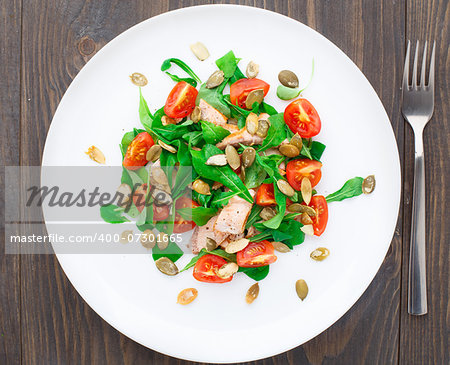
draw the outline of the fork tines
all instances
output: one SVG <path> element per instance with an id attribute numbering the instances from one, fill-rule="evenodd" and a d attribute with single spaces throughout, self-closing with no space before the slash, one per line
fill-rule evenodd
<path id="1" fill-rule="evenodd" d="M 409 86 L 409 69 L 410 47 L 410 41 L 408 41 L 406 54 L 405 61 L 403 78 L 402 89 L 416 88 L 414 89 L 422 88 L 426 89 L 432 87 L 430 88 L 434 88 L 434 77 L 435 55 L 435 41 L 433 42 L 433 46 L 431 55 L 429 71 L 428 83 L 429 84 L 425 85 L 426 58 L 427 60 L 427 40 L 425 43 L 423 53 L 421 72 L 420 83 L 421 84 L 417 85 L 417 69 L 419 49 L 419 41 L 417 41 L 414 59 L 412 80 L 412 84 Z"/>

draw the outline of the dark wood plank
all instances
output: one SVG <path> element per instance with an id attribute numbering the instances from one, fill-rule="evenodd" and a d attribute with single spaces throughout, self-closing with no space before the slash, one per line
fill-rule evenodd
<path id="1" fill-rule="evenodd" d="M 4 179 L 3 166 L 17 166 L 19 162 L 19 125 L 18 121 L 20 116 L 20 60 L 21 54 L 20 50 L 21 34 L 21 0 L 0 3 L 0 42 L 1 46 L 0 61 L 0 80 L 2 80 L 2 86 L 0 90 L 0 164 L 2 168 L 0 175 L 0 240 L 2 247 L 0 261 L 0 364 L 20 364 L 21 360 L 20 327 L 20 255 L 4 254 L 5 229 L 4 225 L 5 209 Z"/>
<path id="2" fill-rule="evenodd" d="M 408 268 L 414 160 L 414 138 L 409 125 L 405 131 L 405 153 L 404 198 L 406 203 L 403 235 L 404 239 L 403 256 L 402 295 L 403 299 L 401 309 L 400 364 L 449 364 L 449 318 L 448 314 L 449 292 L 449 256 L 450 222 L 445 210 L 445 204 L 449 191 L 450 170 L 449 155 L 449 140 L 450 134 L 448 125 L 449 105 L 448 86 L 450 82 L 450 73 L 448 51 L 450 39 L 449 35 L 450 11 L 448 1 L 407 0 L 407 11 L 406 35 L 414 44 L 416 40 L 431 42 L 436 39 L 436 73 L 435 106 L 433 118 L 426 127 L 424 134 L 426 183 L 427 241 L 427 258 L 428 314 L 420 317 L 407 315 L 407 302 Z"/>

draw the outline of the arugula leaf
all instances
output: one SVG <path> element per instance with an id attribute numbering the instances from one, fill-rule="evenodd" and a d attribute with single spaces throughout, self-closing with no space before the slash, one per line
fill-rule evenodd
<path id="1" fill-rule="evenodd" d="M 176 75 L 170 73 L 166 71 L 165 73 L 174 81 L 177 82 L 183 81 L 186 82 L 194 87 L 198 86 L 197 85 L 197 81 L 191 78 L 181 78 Z"/>
<path id="2" fill-rule="evenodd" d="M 171 58 L 164 60 L 161 66 L 161 71 L 166 71 L 170 68 L 172 63 L 173 63 L 179 67 L 184 71 L 196 81 L 199 83 L 201 83 L 200 79 L 195 73 L 186 63 L 179 59 L 175 58 Z M 196 84 L 192 86 L 196 87 Z"/>
<path id="3" fill-rule="evenodd" d="M 229 78 L 230 78 L 235 74 L 238 63 L 241 60 L 236 58 L 233 52 L 234 51 L 230 51 L 222 57 L 216 60 L 216 64 L 220 70 L 224 71 L 224 77 L 228 79 Z"/>
<path id="4" fill-rule="evenodd" d="M 259 187 L 265 179 L 267 175 L 266 171 L 264 169 L 260 164 L 254 163 L 252 165 L 245 170 L 245 184 L 248 189 L 255 188 Z"/>
<path id="5" fill-rule="evenodd" d="M 265 266 L 249 268 L 244 267 L 240 267 L 238 271 L 242 272 L 252 279 L 256 281 L 258 281 L 262 280 L 268 275 L 269 271 L 269 266 L 271 265 L 267 265 Z"/>
<path id="6" fill-rule="evenodd" d="M 152 131 L 160 137 L 164 138 L 168 141 L 173 141 L 178 139 L 190 131 L 188 127 L 194 123 L 190 120 L 186 120 L 185 122 L 178 124 L 169 124 L 165 126 L 152 128 Z"/>
<path id="7" fill-rule="evenodd" d="M 315 160 L 320 161 L 320 159 L 326 147 L 325 145 L 317 141 L 312 141 L 308 139 L 303 139 L 303 144 L 300 153 L 303 157 L 306 157 L 312 160 Z"/>
<path id="8" fill-rule="evenodd" d="M 181 208 L 177 210 L 181 217 L 188 221 L 193 220 L 198 226 L 202 226 L 206 224 L 217 212 L 217 208 L 208 208 L 200 206 L 200 207 L 191 208 L 189 207 L 185 208 Z"/>
<path id="9" fill-rule="evenodd" d="M 122 215 L 123 214 L 124 208 L 118 207 L 117 205 L 111 204 L 107 204 L 109 205 L 104 205 L 100 207 L 100 213 L 103 220 L 108 223 L 116 224 L 120 223 L 129 222 L 129 219 Z"/>
<path id="10" fill-rule="evenodd" d="M 278 111 L 272 106 L 264 102 L 262 102 L 259 107 L 259 113 L 266 113 L 270 115 L 273 115 L 278 114 Z"/>
<path id="11" fill-rule="evenodd" d="M 202 98 L 205 101 L 220 112 L 226 116 L 229 117 L 231 113 L 229 107 L 225 101 L 224 102 L 223 90 L 226 85 L 225 80 L 220 86 L 215 88 L 211 89 L 206 88 L 206 84 L 202 84 L 198 93 L 196 100 L 197 106 Z"/>
<path id="12" fill-rule="evenodd" d="M 203 132 L 203 137 L 206 142 L 207 143 L 212 144 L 216 144 L 221 141 L 227 136 L 231 133 L 230 132 L 222 127 L 218 126 L 213 123 L 206 121 L 200 121 L 201 124 Z"/>
<path id="13" fill-rule="evenodd" d="M 339 201 L 361 195 L 363 193 L 362 188 L 362 184 L 364 179 L 361 177 L 355 177 L 345 182 L 341 189 L 331 194 L 326 197 L 326 201 L 329 202 Z"/>
<path id="14" fill-rule="evenodd" d="M 170 259 L 172 262 L 176 262 L 177 260 L 183 256 L 183 251 L 179 248 L 177 244 L 173 242 L 170 242 L 167 248 L 163 250 L 160 250 L 157 245 L 154 246 L 152 250 L 152 256 L 155 261 L 162 257 L 166 257 Z"/>
<path id="15" fill-rule="evenodd" d="M 258 220 L 262 220 L 261 219 L 259 215 L 263 208 L 264 207 L 255 204 L 252 208 L 248 218 L 247 221 L 245 228 L 247 229 L 254 225 Z"/>
<path id="16" fill-rule="evenodd" d="M 183 135 L 182 138 L 191 146 L 198 146 L 202 140 L 203 138 L 202 132 L 200 131 L 195 131 L 197 130 L 189 132 L 188 132 Z"/>
<path id="17" fill-rule="evenodd" d="M 264 151 L 272 147 L 278 147 L 281 143 L 286 137 L 284 126 L 285 126 L 284 117 L 284 113 L 279 113 L 269 117 L 270 127 L 268 131 L 267 136 L 264 140 L 262 144 L 258 149 L 258 152 Z"/>
<path id="18" fill-rule="evenodd" d="M 229 261 L 232 262 L 236 262 L 236 255 L 234 254 L 230 254 L 221 249 L 216 249 L 212 251 L 207 251 L 206 249 L 202 249 L 197 256 L 193 257 L 189 263 L 182 269 L 179 271 L 181 272 L 185 271 L 194 266 L 195 266 L 196 262 L 203 256 L 209 254 L 215 255 L 224 258 Z"/>
<path id="19" fill-rule="evenodd" d="M 211 204 L 210 202 L 211 207 L 216 208 L 221 208 L 225 205 L 228 204 L 229 200 L 234 196 L 238 194 L 237 193 L 232 191 L 227 192 L 219 191 L 221 190 L 217 190 L 213 193 L 213 197 L 211 200 Z"/>

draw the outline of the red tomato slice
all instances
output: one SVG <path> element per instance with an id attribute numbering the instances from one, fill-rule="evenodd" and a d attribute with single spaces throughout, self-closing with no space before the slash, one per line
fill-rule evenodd
<path id="1" fill-rule="evenodd" d="M 195 107 L 195 103 L 198 93 L 198 91 L 193 86 L 189 84 L 184 81 L 179 81 L 171 91 L 168 97 L 164 107 L 164 111 L 166 115 L 172 118 L 183 118 L 189 115 Z"/>
<path id="2" fill-rule="evenodd" d="M 223 279 L 216 275 L 216 271 L 228 262 L 223 258 L 212 254 L 208 254 L 201 257 L 194 266 L 193 275 L 195 279 L 202 282 L 215 283 L 221 283 L 228 282 L 232 280 L 233 276 L 226 279 Z"/>
<path id="3" fill-rule="evenodd" d="M 141 132 L 135 137 L 128 147 L 123 161 L 123 166 L 130 170 L 135 170 L 147 164 L 148 160 L 146 159 L 146 155 L 148 151 L 154 144 L 152 137 L 146 132 Z"/>
<path id="4" fill-rule="evenodd" d="M 258 189 L 256 196 L 256 204 L 262 206 L 267 206 L 276 205 L 276 202 L 274 194 L 274 187 L 272 183 L 268 183 L 266 184 L 262 184 Z"/>
<path id="5" fill-rule="evenodd" d="M 133 202 L 140 213 L 142 212 L 145 206 L 146 202 L 145 202 L 147 190 L 148 188 L 147 184 L 143 184 L 138 187 L 135 191 L 133 195 Z M 167 219 L 170 213 L 170 209 L 168 205 L 163 205 L 159 206 L 153 203 L 153 221 L 159 221 Z"/>
<path id="6" fill-rule="evenodd" d="M 289 183 L 295 190 L 300 191 L 301 189 L 301 182 L 304 177 L 308 177 L 311 183 L 312 187 L 316 186 L 319 182 L 321 178 L 321 171 L 322 163 L 318 161 L 314 160 L 306 159 L 297 159 L 289 162 L 286 167 L 286 177 Z"/>
<path id="7" fill-rule="evenodd" d="M 308 100 L 300 98 L 290 103 L 286 108 L 284 114 L 284 119 L 286 123 L 289 127 L 293 133 L 298 133 L 301 137 L 306 138 L 310 138 L 316 135 L 320 132 L 321 128 L 321 121 L 319 116 L 317 112 L 313 106 Z"/>
<path id="8" fill-rule="evenodd" d="M 263 81 L 255 78 L 251 79 L 244 78 L 237 81 L 230 86 L 230 99 L 231 103 L 238 106 L 242 108 L 246 108 L 245 103 L 247 97 L 250 92 L 254 90 L 263 89 L 264 91 L 264 96 L 266 96 L 269 90 L 270 85 Z"/>
<path id="9" fill-rule="evenodd" d="M 328 209 L 326 200 L 324 196 L 314 195 L 311 200 L 309 206 L 315 209 L 316 213 L 316 217 L 311 217 L 313 221 L 314 235 L 319 236 L 323 233 L 326 227 L 328 219 Z"/>
<path id="10" fill-rule="evenodd" d="M 237 253 L 237 264 L 241 267 L 258 267 L 267 265 L 272 263 L 276 261 L 277 257 L 274 253 L 274 248 L 271 242 L 265 240 L 260 242 L 252 242 L 247 245 L 247 247 Z"/>
<path id="11" fill-rule="evenodd" d="M 192 221 L 188 221 L 183 218 L 177 213 L 175 214 L 174 229 L 174 233 L 183 233 L 191 230 L 197 225 Z M 185 196 L 181 196 L 176 202 L 175 206 L 177 210 L 183 208 L 194 208 L 199 206 L 199 204 L 189 198 Z"/>

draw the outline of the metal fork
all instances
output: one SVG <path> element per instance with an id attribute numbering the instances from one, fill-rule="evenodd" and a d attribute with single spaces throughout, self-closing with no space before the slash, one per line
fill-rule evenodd
<path id="1" fill-rule="evenodd" d="M 434 76 L 435 54 L 435 42 L 434 42 L 430 61 L 428 85 L 425 85 L 425 78 L 427 47 L 427 42 L 425 42 L 420 80 L 420 85 L 417 84 L 417 68 L 419 48 L 419 41 L 417 41 L 414 59 L 412 81 L 412 85 L 409 85 L 409 71 L 410 41 L 408 41 L 402 84 L 402 113 L 413 129 L 415 138 L 415 153 L 414 178 L 411 231 L 410 246 L 408 298 L 408 313 L 414 315 L 422 315 L 427 313 L 426 272 L 425 239 L 425 181 L 423 135 L 423 129 L 432 116 L 434 108 Z"/>

